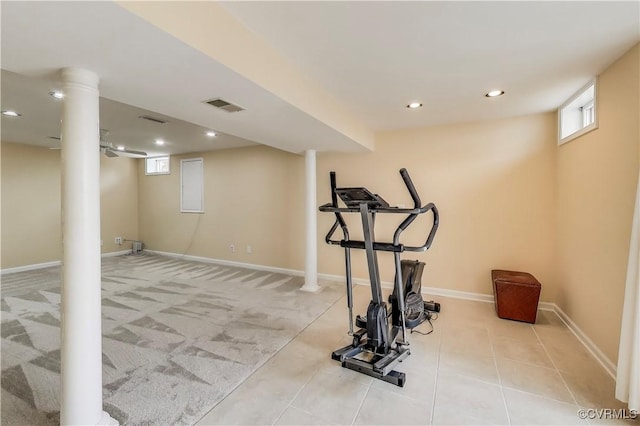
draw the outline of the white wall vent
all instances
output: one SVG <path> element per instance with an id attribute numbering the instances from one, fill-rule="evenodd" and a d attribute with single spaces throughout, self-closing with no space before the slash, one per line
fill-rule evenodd
<path id="1" fill-rule="evenodd" d="M 218 109 L 223 110 L 227 112 L 237 112 L 242 111 L 245 109 L 219 98 L 209 100 L 205 101 L 204 102 Z"/>

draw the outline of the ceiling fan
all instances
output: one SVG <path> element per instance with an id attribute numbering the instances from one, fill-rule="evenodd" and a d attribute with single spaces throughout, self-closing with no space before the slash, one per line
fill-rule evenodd
<path id="1" fill-rule="evenodd" d="M 109 132 L 107 129 L 100 129 L 100 150 L 108 157 L 116 157 L 123 156 L 135 158 L 143 158 L 147 156 L 146 152 L 127 149 L 126 147 L 119 145 L 114 146 L 111 142 L 106 141 L 106 138 Z M 48 149 L 57 150 L 62 148 L 60 147 L 52 147 Z M 49 137 L 53 139 L 60 140 L 60 137 Z"/>
<path id="2" fill-rule="evenodd" d="M 111 142 L 107 142 L 107 135 L 109 135 L 109 131 L 106 129 L 100 129 L 100 151 L 108 157 L 130 157 L 137 158 L 146 157 L 148 153 L 141 151 L 136 151 L 132 149 L 128 149 L 122 145 L 118 145 L 114 146 Z"/>
<path id="3" fill-rule="evenodd" d="M 147 153 L 142 151 L 138 151 L 129 149 L 121 145 L 114 146 L 111 142 L 105 141 L 109 133 L 108 129 L 100 129 L 100 150 L 108 157 L 114 157 L 123 156 L 137 158 L 146 157 Z"/>

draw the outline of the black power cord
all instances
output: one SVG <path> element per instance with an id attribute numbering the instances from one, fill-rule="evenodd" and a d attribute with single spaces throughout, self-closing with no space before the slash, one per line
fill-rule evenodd
<path id="1" fill-rule="evenodd" d="M 431 334 L 434 330 L 434 327 L 432 321 L 438 320 L 437 319 L 439 314 L 430 312 L 426 312 L 427 317 L 426 320 L 429 324 L 431 326 L 431 330 L 427 332 L 422 332 L 416 329 L 411 329 L 411 334 L 416 333 L 422 335 L 427 335 Z"/>

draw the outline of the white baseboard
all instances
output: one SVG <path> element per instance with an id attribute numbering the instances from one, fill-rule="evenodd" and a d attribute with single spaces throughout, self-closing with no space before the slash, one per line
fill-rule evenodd
<path id="1" fill-rule="evenodd" d="M 9 268 L 5 268 L 0 270 L 0 275 L 29 271 L 33 270 L 42 269 L 55 266 L 61 266 L 61 260 L 57 260 L 53 261 L 36 264 L 27 265 Z M 119 251 L 106 253 L 101 254 L 101 257 L 113 257 L 123 255 L 131 252 L 131 250 L 123 250 Z"/>
<path id="2" fill-rule="evenodd" d="M 557 305 L 554 304 L 556 303 L 544 302 L 539 302 L 538 308 L 539 310 L 556 312 L 557 308 L 558 309 Z"/>
<path id="3" fill-rule="evenodd" d="M 297 276 L 304 276 L 304 272 L 297 270 L 253 264 L 227 260 L 204 257 L 189 255 L 145 249 L 143 250 L 146 252 L 157 254 L 180 259 L 190 260 L 226 266 L 230 266 L 248 269 L 259 270 L 270 272 L 287 274 Z"/>
<path id="4" fill-rule="evenodd" d="M 607 357 L 600 349 L 578 326 L 561 308 L 554 303 L 551 303 L 554 309 L 552 309 L 559 317 L 576 337 L 594 357 L 615 381 L 617 372 L 617 365 Z"/>
<path id="5" fill-rule="evenodd" d="M 27 265 L 9 268 L 5 268 L 0 271 L 1 275 L 40 269 L 42 269 L 54 266 L 59 266 L 62 262 L 58 260 L 59 261 L 53 261 L 36 264 Z"/>
<path id="6" fill-rule="evenodd" d="M 554 303 L 548 302 L 540 302 L 537 309 L 554 312 L 558 316 L 572 333 L 594 357 L 610 376 L 615 380 L 617 367 L 584 332 L 578 326 L 562 309 Z M 423 288 L 422 293 L 431 295 L 448 297 L 485 302 L 494 303 L 495 299 L 493 295 L 467 292 L 446 289 L 432 288 Z"/>
<path id="7" fill-rule="evenodd" d="M 578 326 L 567 314 L 554 303 L 546 302 L 539 302 L 539 309 L 556 313 L 569 329 L 602 366 L 609 375 L 615 379 L 617 367 Z M 287 274 L 295 276 L 304 276 L 304 271 L 218 259 L 145 249 L 144 251 L 170 257 L 201 262 L 270 272 Z M 427 295 L 447 297 L 490 303 L 495 303 L 493 294 L 487 294 L 431 287 L 423 287 L 422 293 Z M 5 274 L 45 268 L 60 265 L 60 260 L 32 265 L 28 265 L 0 270 L 0 274 Z M 345 282 L 345 276 L 326 274 L 318 274 L 319 279 L 332 282 Z M 129 250 L 105 253 L 101 257 L 109 257 L 122 255 L 132 252 Z M 353 283 L 357 285 L 370 285 L 369 279 L 354 278 Z M 393 288 L 393 283 L 389 281 L 381 281 L 382 288 Z"/>
<path id="8" fill-rule="evenodd" d="M 578 326 L 562 309 L 554 303 L 548 302 L 540 302 L 537 309 L 554 312 L 558 316 L 572 333 L 594 357 L 610 376 L 615 380 L 617 367 L 584 332 Z M 423 288 L 422 293 L 431 295 L 493 303 L 495 299 L 493 295 L 467 292 L 446 289 L 432 288 Z"/>
<path id="9" fill-rule="evenodd" d="M 328 274 L 319 273 L 318 278 L 325 281 L 335 282 L 339 282 L 343 283 L 346 281 L 344 276 Z M 369 280 L 358 278 L 353 278 L 352 280 L 353 284 L 362 285 L 369 285 Z M 389 288 L 391 288 L 389 283 L 382 282 L 382 287 L 387 289 L 387 284 L 389 284 Z"/>
<path id="10" fill-rule="evenodd" d="M 100 256 L 103 257 L 114 257 L 127 254 L 132 253 L 132 250 L 130 249 L 126 250 L 122 250 L 114 252 L 104 253 Z"/>
<path id="11" fill-rule="evenodd" d="M 494 301 L 493 295 L 446 289 L 433 287 L 422 287 L 422 293 L 427 295 L 447 297 L 493 303 Z M 329 281 L 333 281 L 344 282 L 345 280 L 344 276 L 324 274 L 319 274 L 319 278 Z M 353 278 L 353 284 L 370 286 L 370 281 L 367 279 L 357 278 Z M 393 283 L 389 281 L 381 281 L 381 287 L 387 289 L 393 289 Z"/>
<path id="12" fill-rule="evenodd" d="M 484 302 L 489 303 L 494 303 L 494 299 L 493 295 L 489 294 L 478 293 L 455 290 L 431 287 L 422 287 L 422 293 L 424 294 L 461 299 Z"/>

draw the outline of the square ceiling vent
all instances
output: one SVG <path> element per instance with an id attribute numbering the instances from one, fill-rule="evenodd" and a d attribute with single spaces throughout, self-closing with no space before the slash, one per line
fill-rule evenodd
<path id="1" fill-rule="evenodd" d="M 245 109 L 239 106 L 238 106 L 219 98 L 208 100 L 204 102 L 218 109 L 223 110 L 227 112 L 237 112 L 242 111 Z"/>

